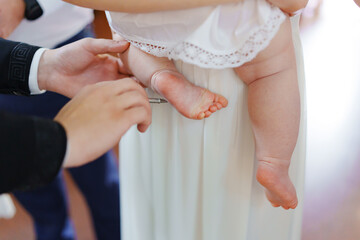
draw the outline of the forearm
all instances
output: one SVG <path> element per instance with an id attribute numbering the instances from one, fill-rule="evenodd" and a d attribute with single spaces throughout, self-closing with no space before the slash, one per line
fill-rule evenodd
<path id="1" fill-rule="evenodd" d="M 99 10 L 105 10 L 134 13 L 151 12 L 170 10 L 176 10 L 193 8 L 205 6 L 222 4 L 239 2 L 239 0 L 100 0 L 64 0 L 64 1 L 81 6 Z"/>
<path id="2" fill-rule="evenodd" d="M 308 0 L 268 0 L 269 2 L 283 10 L 285 12 L 290 14 L 295 12 L 306 7 Z"/>
<path id="3" fill-rule="evenodd" d="M 67 140 L 64 128 L 59 124 L 51 120 L 0 113 L 0 144 L 1 148 L 0 153 L 0 193 L 16 190 L 32 188 L 41 185 L 46 184 L 53 180 L 58 173 L 62 165 L 65 156 Z"/>

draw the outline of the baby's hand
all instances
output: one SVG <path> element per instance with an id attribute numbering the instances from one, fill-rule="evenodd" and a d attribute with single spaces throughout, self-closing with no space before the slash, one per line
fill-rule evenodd
<path id="1" fill-rule="evenodd" d="M 290 15 L 291 16 L 296 14 L 296 12 L 306 7 L 308 0 L 268 0 L 270 3 L 278 7 L 284 12 Z M 358 1 L 360 0 L 356 0 Z"/>

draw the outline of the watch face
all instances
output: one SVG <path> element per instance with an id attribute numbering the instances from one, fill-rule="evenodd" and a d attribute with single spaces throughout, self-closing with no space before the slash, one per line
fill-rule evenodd
<path id="1" fill-rule="evenodd" d="M 34 20 L 42 16 L 43 12 L 42 8 L 41 7 L 36 0 L 25 0 L 26 6 L 25 15 L 26 19 L 30 20 Z"/>

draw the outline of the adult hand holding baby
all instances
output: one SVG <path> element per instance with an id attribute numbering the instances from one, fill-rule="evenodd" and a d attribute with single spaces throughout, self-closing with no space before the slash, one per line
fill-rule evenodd
<path id="1" fill-rule="evenodd" d="M 120 139 L 131 126 L 137 124 L 139 132 L 145 132 L 151 123 L 151 110 L 147 95 L 144 89 L 131 78 L 125 78 L 119 80 L 102 82 L 84 87 L 68 104 L 63 107 L 54 120 L 60 123 L 66 130 L 68 143 L 67 156 L 64 161 L 63 167 L 74 167 L 79 166 L 94 160 L 108 150 L 111 146 L 115 146 L 120 140 Z"/>
<path id="2" fill-rule="evenodd" d="M 25 4 L 24 0 L 0 0 L 0 37 L 2 38 L 6 38 L 10 36 L 10 35 L 20 23 L 24 18 L 25 10 Z"/>
<path id="3" fill-rule="evenodd" d="M 41 57 L 39 65 L 38 80 L 39 88 L 59 93 L 63 95 L 71 98 L 83 87 L 89 84 L 92 84 L 103 81 L 107 81 L 119 79 L 127 76 L 122 70 L 118 59 L 105 53 L 122 53 L 128 49 L 129 45 L 126 41 L 115 41 L 111 40 L 87 38 L 54 50 L 46 50 Z"/>

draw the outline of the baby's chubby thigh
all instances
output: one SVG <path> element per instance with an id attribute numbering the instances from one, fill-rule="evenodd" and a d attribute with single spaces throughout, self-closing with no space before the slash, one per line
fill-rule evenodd
<path id="1" fill-rule="evenodd" d="M 248 85 L 257 80 L 265 78 L 282 72 L 287 70 L 292 69 L 296 72 L 296 61 L 294 48 L 292 38 L 292 32 L 290 19 L 287 17 L 282 24 L 279 29 L 277 33 L 271 41 L 269 45 L 263 50 L 251 61 L 246 63 L 239 67 L 235 68 L 235 71 L 240 78 Z"/>

